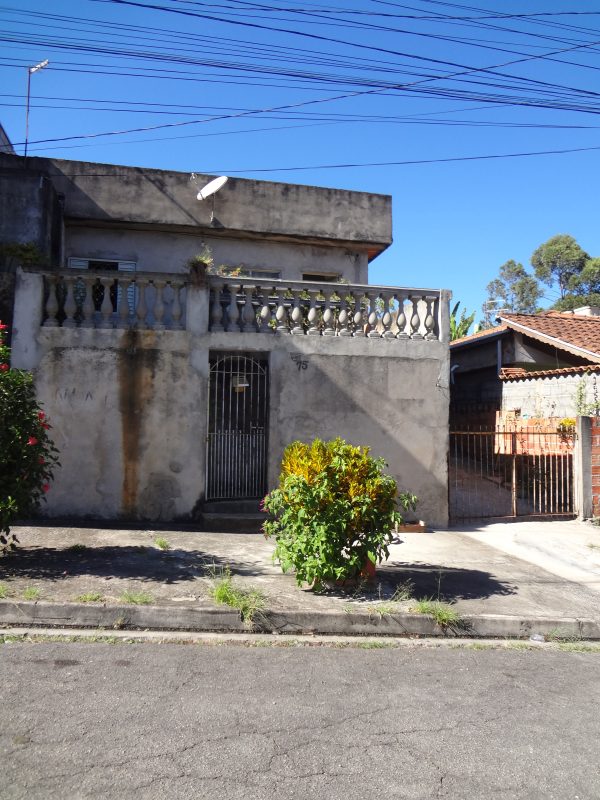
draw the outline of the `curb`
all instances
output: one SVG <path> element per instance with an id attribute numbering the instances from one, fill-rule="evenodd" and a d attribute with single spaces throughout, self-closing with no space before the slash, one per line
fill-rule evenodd
<path id="1" fill-rule="evenodd" d="M 465 615 L 459 628 L 441 627 L 428 615 L 401 613 L 382 616 L 363 612 L 351 613 L 340 611 L 287 611 L 267 610 L 257 615 L 252 626 L 246 625 L 237 610 L 221 608 L 113 605 L 91 605 L 78 603 L 14 602 L 0 600 L 0 625 L 17 626 L 57 627 L 212 632 L 242 632 L 290 634 L 333 634 L 351 636 L 437 637 L 504 638 L 525 639 L 534 634 L 549 635 L 564 639 L 600 640 L 600 621 L 586 618 L 559 618 L 498 615 Z"/>

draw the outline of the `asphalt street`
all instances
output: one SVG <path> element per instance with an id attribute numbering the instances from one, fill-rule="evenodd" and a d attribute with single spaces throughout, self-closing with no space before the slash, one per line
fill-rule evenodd
<path id="1" fill-rule="evenodd" d="M 337 799 L 404 798 L 596 800 L 600 795 L 600 654 L 551 650 L 432 648 L 375 649 L 319 647 L 252 647 L 187 644 L 12 643 L 0 646 L 0 798 L 162 798 L 260 799 L 267 798 Z"/>

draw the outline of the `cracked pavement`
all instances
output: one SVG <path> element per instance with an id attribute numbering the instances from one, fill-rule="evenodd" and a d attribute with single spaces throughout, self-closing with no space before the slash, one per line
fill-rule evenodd
<path id="1" fill-rule="evenodd" d="M 582 800 L 600 797 L 598 717 L 600 654 L 551 651 L 432 649 L 375 650 L 322 648 L 255 648 L 157 644 L 12 643 L 0 646 L 0 700 L 2 709 L 0 799 L 73 798 L 210 798 L 216 800 L 295 798 L 359 800 L 372 797 L 417 799 L 498 797 L 540 800 Z"/>

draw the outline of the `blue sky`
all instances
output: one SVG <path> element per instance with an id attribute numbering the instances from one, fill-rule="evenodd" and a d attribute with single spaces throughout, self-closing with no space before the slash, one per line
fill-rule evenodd
<path id="1" fill-rule="evenodd" d="M 23 152 L 27 67 L 48 58 L 51 65 L 31 77 L 30 154 L 259 178 L 386 193 L 393 196 L 394 245 L 371 265 L 371 283 L 451 289 L 466 308 L 480 310 L 487 284 L 510 257 L 527 265 L 533 249 L 556 233 L 571 233 L 591 255 L 600 255 L 597 197 L 600 150 L 515 158 L 326 169 L 334 165 L 431 160 L 599 146 L 600 2 L 488 2 L 474 6 L 433 0 L 332 0 L 328 2 L 225 0 L 136 0 L 130 3 L 102 0 L 10 1 L 0 9 L 0 120 L 18 149 Z M 59 142 L 41 141 L 184 122 L 194 124 Z M 556 298 L 556 291 L 547 290 L 547 303 Z"/>

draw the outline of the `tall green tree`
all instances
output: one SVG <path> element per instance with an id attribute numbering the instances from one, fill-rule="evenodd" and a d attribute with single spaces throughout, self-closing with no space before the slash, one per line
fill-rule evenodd
<path id="1" fill-rule="evenodd" d="M 580 273 L 572 277 L 569 282 L 568 291 L 553 307 L 560 310 L 568 310 L 582 306 L 590 305 L 593 306 L 600 306 L 600 258 L 589 258 Z"/>
<path id="2" fill-rule="evenodd" d="M 486 286 L 487 298 L 483 308 L 485 320 L 490 324 L 490 309 L 505 309 L 515 313 L 523 313 L 532 314 L 537 310 L 538 302 L 542 294 L 542 290 L 537 279 L 527 273 L 523 265 L 511 259 L 501 266 L 499 270 L 499 276 Z"/>
<path id="3" fill-rule="evenodd" d="M 580 275 L 590 257 L 580 246 L 572 236 L 565 234 L 560 234 L 552 237 L 533 252 L 531 260 L 537 279 L 550 286 L 557 286 L 562 300 L 564 299 L 573 280 Z"/>

